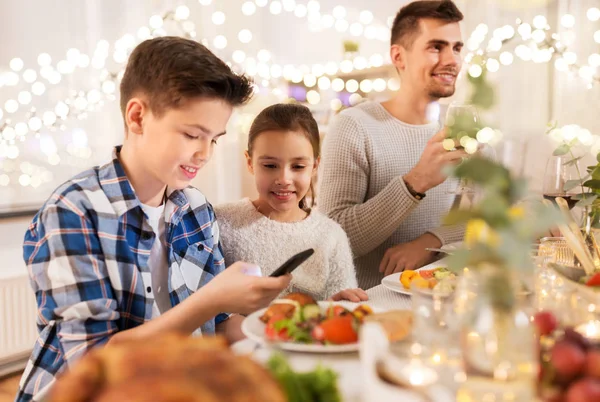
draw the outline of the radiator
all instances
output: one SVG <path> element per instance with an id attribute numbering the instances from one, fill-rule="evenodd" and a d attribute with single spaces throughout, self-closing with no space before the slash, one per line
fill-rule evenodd
<path id="1" fill-rule="evenodd" d="M 36 317 L 36 303 L 34 294 L 29 284 L 27 274 L 9 277 L 0 277 L 0 376 L 19 370 L 23 368 L 32 349 L 37 336 L 35 321 Z"/>

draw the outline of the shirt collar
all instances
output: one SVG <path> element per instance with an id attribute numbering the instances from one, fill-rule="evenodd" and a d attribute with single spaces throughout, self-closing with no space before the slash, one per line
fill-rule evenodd
<path id="1" fill-rule="evenodd" d="M 115 147 L 112 153 L 112 161 L 100 167 L 98 173 L 100 185 L 110 202 L 117 216 L 120 217 L 137 207 L 141 208 L 141 204 L 131 184 L 119 159 L 119 156 L 122 146 L 120 145 Z M 175 189 L 167 189 L 167 201 L 166 210 L 176 210 L 188 204 L 187 199 L 183 191 Z M 168 202 L 175 204 L 175 208 L 169 208 Z"/>

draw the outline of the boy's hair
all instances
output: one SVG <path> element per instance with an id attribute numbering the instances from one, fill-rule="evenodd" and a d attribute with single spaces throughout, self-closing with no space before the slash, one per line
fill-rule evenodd
<path id="1" fill-rule="evenodd" d="M 133 96 L 144 95 L 149 103 L 149 109 L 160 117 L 167 109 L 180 107 L 187 99 L 202 97 L 221 99 L 233 106 L 238 106 L 247 102 L 253 94 L 252 83 L 246 76 L 236 74 L 221 60 L 203 45 L 195 41 L 179 37 L 166 36 L 147 40 L 139 44 L 130 55 L 125 72 L 120 85 L 120 105 L 123 116 L 125 116 L 127 103 Z"/>
<path id="2" fill-rule="evenodd" d="M 298 104 L 275 104 L 266 108 L 259 113 L 254 120 L 249 131 L 247 152 L 252 158 L 253 146 L 254 142 L 261 133 L 268 131 L 299 131 L 303 133 L 312 145 L 313 151 L 313 156 L 315 160 L 320 157 L 320 138 L 318 125 L 313 116 L 309 108 Z M 299 204 L 300 208 L 305 209 L 312 207 L 314 204 L 315 192 L 312 180 L 311 182 L 309 193 L 312 197 L 311 205 L 307 205 L 306 196 L 301 199 Z"/>
<path id="3" fill-rule="evenodd" d="M 415 38 L 420 31 L 419 24 L 419 20 L 428 18 L 445 21 L 449 23 L 454 22 L 458 22 L 463 19 L 463 15 L 452 0 L 418 0 L 410 3 L 400 9 L 394 20 L 391 31 L 391 45 L 398 44 L 407 49 L 411 48 Z"/>

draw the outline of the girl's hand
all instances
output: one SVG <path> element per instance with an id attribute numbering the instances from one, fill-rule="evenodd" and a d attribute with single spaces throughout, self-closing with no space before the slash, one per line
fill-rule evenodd
<path id="1" fill-rule="evenodd" d="M 369 300 L 367 293 L 363 290 L 359 288 L 355 289 L 346 289 L 337 293 L 330 298 L 330 300 L 335 301 L 345 300 L 353 302 L 358 302 L 365 301 Z"/>

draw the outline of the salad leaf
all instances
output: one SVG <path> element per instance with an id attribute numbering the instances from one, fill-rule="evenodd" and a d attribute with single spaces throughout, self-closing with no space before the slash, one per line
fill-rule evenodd
<path id="1" fill-rule="evenodd" d="M 292 319 L 283 319 L 274 323 L 274 328 L 278 331 L 286 329 L 289 337 L 295 342 L 308 343 L 312 342 L 312 338 L 308 329 L 304 329 L 297 326 L 298 322 Z"/>
<path id="2" fill-rule="evenodd" d="M 279 353 L 272 355 L 268 361 L 267 366 L 271 373 L 281 384 L 288 398 L 288 402 L 341 402 L 341 396 L 337 384 L 338 375 L 332 370 L 319 365 L 312 371 L 304 373 L 297 373 L 291 368 L 283 355 Z"/>

